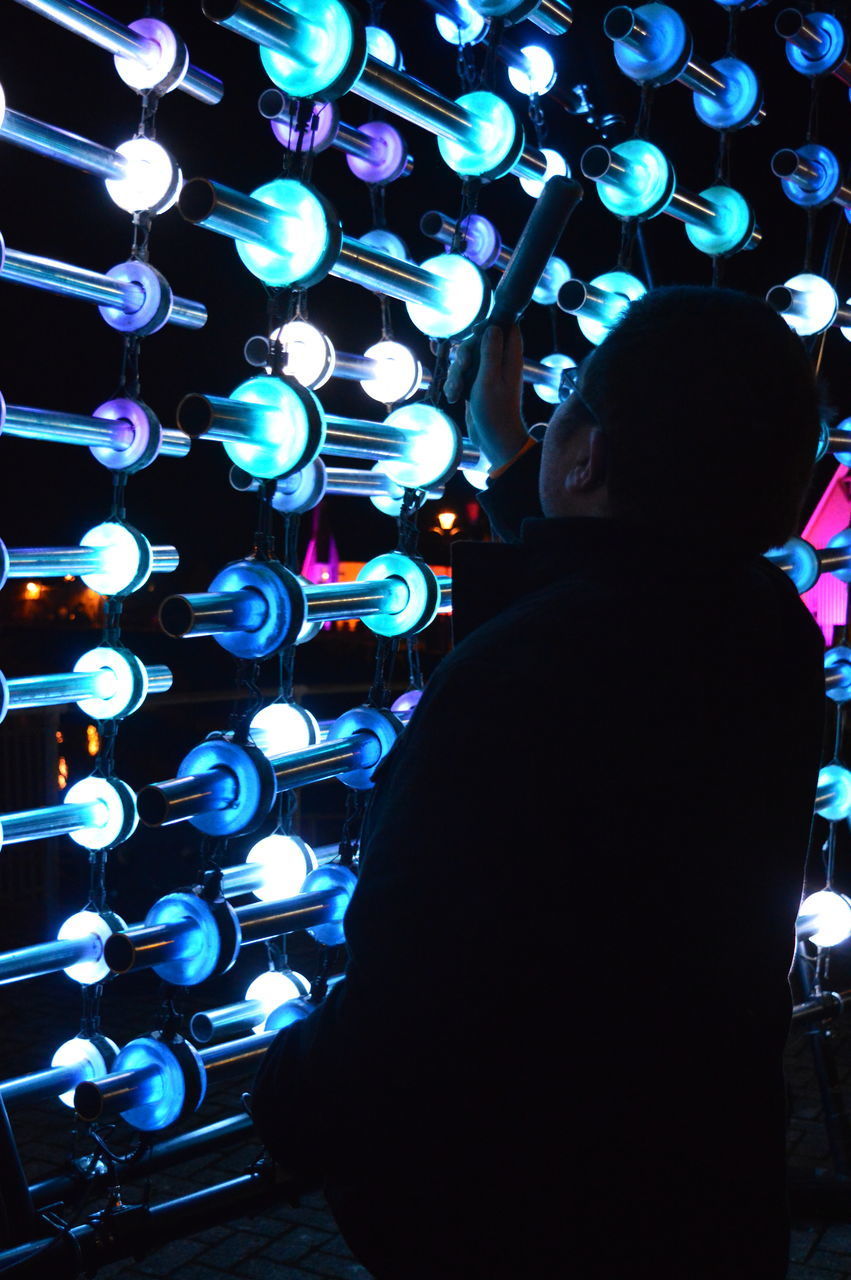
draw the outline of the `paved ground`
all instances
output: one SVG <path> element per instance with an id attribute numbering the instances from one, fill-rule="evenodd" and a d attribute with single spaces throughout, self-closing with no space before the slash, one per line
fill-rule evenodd
<path id="1" fill-rule="evenodd" d="M 182 1280 L 223 1280 L 224 1276 L 258 1280 L 314 1280 L 318 1277 L 366 1278 L 368 1274 L 350 1255 L 320 1197 L 310 1195 L 297 1207 L 279 1205 L 272 1211 L 219 1224 L 189 1238 L 166 1245 L 140 1259 L 121 1262 L 102 1268 L 98 1275 L 129 1280 L 176 1275 Z M 52 977 L 1 988 L 3 1032 L 0 1054 L 4 1077 L 44 1066 L 57 1041 L 75 1030 L 66 1021 L 76 1016 L 76 994 L 70 1003 L 67 981 Z M 810 1173 L 832 1169 L 809 1045 L 805 1037 L 793 1036 L 786 1056 L 792 1108 L 789 1132 L 789 1158 L 791 1167 Z M 851 1280 L 851 1195 L 846 1222 L 799 1219 L 795 1224 L 789 1280 Z M 15 1108 L 11 1116 L 30 1182 L 56 1174 L 68 1150 L 73 1123 L 71 1115 L 56 1102 Z M 248 1142 L 153 1175 L 148 1189 L 143 1183 L 125 1187 L 126 1202 L 139 1201 L 148 1194 L 153 1204 L 243 1173 L 259 1153 L 256 1144 Z M 154 1011 L 154 987 L 145 974 L 129 1000 L 130 986 L 124 986 L 124 997 L 109 999 L 104 1008 L 104 1028 L 121 1043 L 145 1026 L 146 1005 Z M 240 1085 L 207 1100 L 196 1122 L 209 1123 L 234 1111 L 238 1105 Z M 841 1091 L 851 1095 L 851 1028 L 837 1036 L 837 1056 Z M 131 1132 L 118 1129 L 109 1137 L 116 1150 L 132 1142 Z"/>

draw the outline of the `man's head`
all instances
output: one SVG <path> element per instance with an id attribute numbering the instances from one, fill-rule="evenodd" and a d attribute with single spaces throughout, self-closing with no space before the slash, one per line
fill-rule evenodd
<path id="1" fill-rule="evenodd" d="M 819 402 L 814 376 L 804 346 L 779 315 L 757 298 L 729 290 L 684 286 L 655 290 L 631 305 L 624 318 L 581 366 L 577 393 L 555 411 L 545 437 L 541 468 L 541 502 L 545 514 L 611 516 L 660 528 L 674 535 L 716 538 L 756 553 L 780 544 L 796 531 L 801 504 L 809 482 L 819 436 Z"/>

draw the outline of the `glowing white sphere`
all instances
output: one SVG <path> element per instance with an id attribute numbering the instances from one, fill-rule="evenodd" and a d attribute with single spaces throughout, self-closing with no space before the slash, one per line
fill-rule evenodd
<path id="1" fill-rule="evenodd" d="M 560 153 L 548 148 L 543 148 L 542 153 L 545 158 L 546 166 L 545 173 L 542 178 L 531 178 L 519 177 L 521 188 L 532 198 L 537 198 L 542 192 L 545 184 L 552 176 L 570 176 L 570 171 L 566 161 Z"/>
<path id="2" fill-rule="evenodd" d="M 317 743 L 320 737 L 319 725 L 314 716 L 304 708 L 290 703 L 275 702 L 258 711 L 250 723 L 251 736 L 255 745 L 267 755 L 272 756 L 302 750 Z"/>
<path id="3" fill-rule="evenodd" d="M 257 1000 L 262 1006 L 262 1013 L 257 1021 L 252 1024 L 252 1029 L 256 1035 L 262 1032 L 265 1021 L 272 1012 L 288 1001 L 310 995 L 310 983 L 299 973 L 290 974 L 277 971 L 267 971 L 255 978 L 246 991 L 245 1000 Z"/>
<path id="4" fill-rule="evenodd" d="M 297 838 L 276 833 L 262 839 L 253 846 L 247 855 L 246 863 L 262 870 L 262 882 L 252 890 L 260 901 L 269 902 L 289 898 L 300 892 L 306 876 L 319 865 L 313 850 L 303 841 Z"/>
<path id="5" fill-rule="evenodd" d="M 106 1075 L 109 1069 L 99 1048 L 90 1040 L 79 1036 L 65 1042 L 56 1050 L 51 1061 L 51 1067 L 73 1067 L 78 1069 L 79 1074 L 75 1085 L 58 1096 L 64 1105 L 73 1108 L 76 1085 L 86 1080 L 96 1080 Z M 119 1048 L 109 1039 L 105 1041 L 117 1055 Z"/>
<path id="6" fill-rule="evenodd" d="M 809 895 L 803 900 L 799 909 L 799 920 L 810 917 L 806 927 L 810 941 L 819 947 L 831 947 L 846 941 L 851 935 L 851 900 L 846 896 L 827 889 Z"/>
<path id="7" fill-rule="evenodd" d="M 284 372 L 304 386 L 314 389 L 324 386 L 333 373 L 335 365 L 335 352 L 330 339 L 314 326 L 302 320 L 293 320 L 274 330 L 270 336 L 271 341 L 278 341 L 284 349 L 285 357 Z"/>
<path id="8" fill-rule="evenodd" d="M 90 529 L 81 540 L 80 546 L 98 548 L 100 552 L 98 569 L 83 572 L 79 575 L 86 585 L 100 594 L 107 596 L 117 594 L 127 589 L 137 578 L 140 572 L 140 550 L 138 541 L 126 527 L 114 521 L 107 521 Z M 148 575 L 138 585 L 144 585 Z"/>
<path id="9" fill-rule="evenodd" d="M 555 84 L 556 74 L 555 62 L 548 50 L 540 46 L 529 45 L 522 48 L 521 52 L 527 61 L 524 68 L 508 66 L 508 80 L 517 91 L 528 96 L 545 94 Z"/>
<path id="10" fill-rule="evenodd" d="M 131 139 L 119 145 L 115 151 L 126 160 L 126 174 L 120 179 L 107 179 L 105 183 L 108 193 L 115 204 L 127 212 L 134 213 L 142 211 L 161 213 L 171 207 L 177 199 L 182 183 L 180 171 L 166 151 L 157 143 L 150 139 L 140 137 Z"/>
<path id="11" fill-rule="evenodd" d="M 833 288 L 823 277 L 810 273 L 801 273 L 786 281 L 785 286 L 792 291 L 793 301 L 790 309 L 780 313 L 790 328 L 802 336 L 810 336 L 823 331 L 831 325 L 836 317 L 838 308 L 838 298 Z"/>
<path id="12" fill-rule="evenodd" d="M 76 913 L 64 921 L 57 935 L 59 941 L 80 941 L 81 949 L 86 948 L 86 954 L 81 954 L 81 958 L 64 969 L 65 974 L 72 980 L 87 986 L 104 981 L 111 971 L 103 958 L 104 942 L 114 931 L 104 918 L 96 912 L 84 910 Z"/>
<path id="13" fill-rule="evenodd" d="M 368 348 L 364 355 L 375 363 L 376 369 L 370 376 L 360 381 L 361 388 L 372 398 L 384 404 L 390 404 L 407 399 L 419 389 L 423 367 L 410 349 L 402 344 L 394 341 L 384 340 Z"/>
<path id="14" fill-rule="evenodd" d="M 92 775 L 74 784 L 64 793 L 63 804 L 88 806 L 89 815 L 67 834 L 72 840 L 83 847 L 92 850 L 108 848 L 121 837 L 128 838 L 138 823 L 138 816 L 135 810 L 135 797 L 128 787 L 121 783 L 125 795 L 104 778 Z M 128 822 L 128 813 L 125 807 L 125 799 L 133 803 L 133 811 Z"/>
<path id="15" fill-rule="evenodd" d="M 403 70 L 403 60 L 397 44 L 389 32 L 382 28 L 368 25 L 365 30 L 368 54 L 388 66 L 397 70 Z"/>
<path id="16" fill-rule="evenodd" d="M 486 488 L 492 464 L 484 454 L 480 453 L 478 460 L 473 464 L 460 467 L 461 473 L 471 486 L 475 489 L 481 491 Z"/>
<path id="17" fill-rule="evenodd" d="M 454 46 L 476 43 L 483 37 L 487 28 L 487 20 L 470 7 L 465 0 L 456 0 L 458 12 L 457 20 L 446 15 L 437 13 L 435 19 L 437 30 L 443 39 Z"/>

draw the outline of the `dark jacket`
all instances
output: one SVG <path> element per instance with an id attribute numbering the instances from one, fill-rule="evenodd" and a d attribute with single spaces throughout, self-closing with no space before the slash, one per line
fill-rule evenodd
<path id="1" fill-rule="evenodd" d="M 821 637 L 785 575 L 768 562 L 604 519 L 526 521 L 520 546 L 469 545 L 454 564 L 455 617 L 474 627 L 437 669 L 407 730 L 380 771 L 363 837 L 361 877 L 346 918 L 349 959 L 346 979 L 310 1018 L 281 1034 L 266 1056 L 254 1092 L 254 1119 L 271 1152 L 296 1173 L 321 1179 L 346 1239 L 375 1276 L 413 1279 L 577 1276 L 585 1280 L 781 1280 L 785 1273 L 783 1046 L 790 1014 L 789 969 L 819 761 L 824 698 Z M 513 537 L 536 459 L 530 455 L 486 497 L 496 527 Z"/>

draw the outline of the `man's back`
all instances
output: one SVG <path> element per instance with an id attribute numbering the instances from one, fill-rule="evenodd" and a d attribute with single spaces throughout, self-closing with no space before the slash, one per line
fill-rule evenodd
<path id="1" fill-rule="evenodd" d="M 619 1277 L 783 1277 L 781 1052 L 789 1012 L 788 971 L 819 754 L 823 695 L 820 636 L 781 573 L 756 558 L 678 552 L 675 541 L 610 520 L 550 520 L 530 525 L 517 604 L 471 634 L 439 668 L 411 724 L 382 772 L 365 831 L 362 877 L 347 918 L 349 976 L 320 1025 L 290 1039 L 288 1071 L 300 1058 L 317 1106 L 291 1115 L 279 1099 L 280 1151 L 313 1144 L 343 1231 L 378 1277 L 569 1275 Z M 268 1112 L 273 1058 L 256 1100 Z"/>

